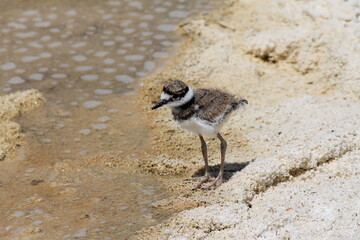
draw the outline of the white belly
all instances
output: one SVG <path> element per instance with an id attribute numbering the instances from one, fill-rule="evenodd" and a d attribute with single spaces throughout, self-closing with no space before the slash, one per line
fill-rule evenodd
<path id="1" fill-rule="evenodd" d="M 181 127 L 189 131 L 199 135 L 215 135 L 218 133 L 218 129 L 214 126 L 207 124 L 207 122 L 195 117 L 193 117 L 187 120 L 179 121 L 176 122 L 181 126 Z"/>

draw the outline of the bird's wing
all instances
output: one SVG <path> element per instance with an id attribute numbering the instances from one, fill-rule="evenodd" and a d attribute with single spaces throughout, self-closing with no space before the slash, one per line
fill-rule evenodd
<path id="1" fill-rule="evenodd" d="M 224 117 L 233 110 L 233 104 L 236 100 L 233 96 L 227 93 L 223 92 L 219 90 L 207 89 L 197 89 L 195 96 L 197 97 L 196 102 L 198 106 L 198 110 L 197 115 L 199 118 L 207 121 L 212 122 L 218 117 Z"/>

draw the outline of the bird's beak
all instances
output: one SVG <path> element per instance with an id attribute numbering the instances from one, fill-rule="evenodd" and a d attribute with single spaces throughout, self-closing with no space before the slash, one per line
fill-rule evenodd
<path id="1" fill-rule="evenodd" d="M 151 109 L 154 110 L 162 106 L 167 103 L 167 100 L 163 99 L 161 100 L 152 107 Z"/>

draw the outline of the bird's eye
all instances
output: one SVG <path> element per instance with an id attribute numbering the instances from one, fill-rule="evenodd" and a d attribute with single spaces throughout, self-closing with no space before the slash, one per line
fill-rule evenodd
<path id="1" fill-rule="evenodd" d="M 173 97 L 174 99 L 178 99 L 179 97 L 179 95 L 178 94 L 174 94 Z"/>

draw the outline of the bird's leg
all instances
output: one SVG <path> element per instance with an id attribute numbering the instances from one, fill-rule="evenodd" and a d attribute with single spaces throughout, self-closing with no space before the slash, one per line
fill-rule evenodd
<path id="1" fill-rule="evenodd" d="M 208 163 L 207 149 L 207 145 L 202 135 L 199 135 L 199 136 L 201 143 L 201 148 L 203 157 L 205 164 L 205 176 L 192 177 L 185 180 L 194 180 L 203 179 L 205 178 L 210 179 L 210 175 Z"/>
<path id="2" fill-rule="evenodd" d="M 216 179 L 207 187 L 208 189 L 214 186 L 215 188 L 219 186 L 223 183 L 224 170 L 225 160 L 225 155 L 227 147 L 227 143 L 222 136 L 218 132 L 217 136 L 219 139 L 221 143 L 220 145 L 221 153 L 221 161 L 220 170 L 218 175 Z"/>
<path id="3" fill-rule="evenodd" d="M 205 141 L 202 135 L 199 135 L 199 136 L 201 143 L 201 148 L 204 161 L 205 165 L 205 175 L 206 177 L 210 177 L 210 175 L 208 163 L 207 146 Z"/>
<path id="4" fill-rule="evenodd" d="M 202 135 L 199 135 L 199 136 L 201 143 L 201 148 L 203 157 L 205 164 L 205 175 L 201 180 L 196 186 L 194 189 L 197 189 L 201 187 L 203 183 L 208 182 L 210 179 L 210 175 L 208 163 L 207 146 L 205 141 Z"/>

